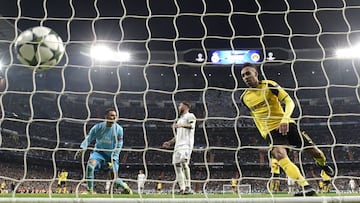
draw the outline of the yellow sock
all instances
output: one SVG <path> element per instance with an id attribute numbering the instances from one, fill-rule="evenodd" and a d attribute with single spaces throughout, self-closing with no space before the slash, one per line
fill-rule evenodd
<path id="1" fill-rule="evenodd" d="M 313 158 L 318 165 L 321 166 L 325 166 L 326 162 L 326 158 L 324 154 L 325 153 L 321 153 L 321 156 L 319 157 L 315 157 Z"/>
<path id="2" fill-rule="evenodd" d="M 271 192 L 273 192 L 275 187 L 273 179 L 270 183 L 269 188 Z"/>
<path id="3" fill-rule="evenodd" d="M 296 165 L 288 158 L 284 158 L 278 161 L 280 166 L 291 179 L 296 180 L 298 185 L 303 186 L 301 187 L 305 186 L 309 185 L 309 184 L 301 174 L 300 171 Z"/>
<path id="4" fill-rule="evenodd" d="M 329 192 L 330 190 L 331 184 L 328 184 L 326 188 L 326 192 Z"/>

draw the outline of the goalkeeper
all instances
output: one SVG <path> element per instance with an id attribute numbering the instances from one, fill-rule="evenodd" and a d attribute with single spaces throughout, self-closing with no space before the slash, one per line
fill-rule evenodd
<path id="1" fill-rule="evenodd" d="M 306 147 L 305 151 L 312 156 L 316 163 L 325 173 L 331 177 L 335 176 L 332 168 L 326 164 L 326 158 L 323 152 L 315 146 L 310 137 L 304 132 L 299 133 L 298 128 L 294 120 L 291 119 L 291 115 L 296 105 L 286 91 L 275 82 L 270 80 L 265 80 L 259 81 L 258 76 L 258 72 L 256 66 L 252 64 L 247 63 L 243 65 L 241 71 L 241 76 L 244 82 L 249 88 L 242 94 L 240 98 L 243 103 L 250 111 L 256 125 L 263 138 L 267 140 L 270 144 L 272 157 L 278 160 L 280 166 L 291 179 L 297 180 L 298 185 L 304 188 L 304 190 L 294 195 L 297 196 L 309 196 L 316 195 L 316 191 L 309 184 L 305 179 L 296 165 L 289 159 L 286 148 L 294 146 L 299 148 Z M 281 105 L 281 104 L 285 104 L 285 112 Z"/>
<path id="2" fill-rule="evenodd" d="M 99 170 L 103 167 L 108 165 L 109 162 L 112 163 L 112 170 L 114 177 L 115 185 L 119 186 L 124 189 L 125 193 L 132 194 L 132 191 L 127 184 L 122 181 L 118 176 L 119 162 L 119 157 L 123 144 L 123 129 L 120 125 L 115 122 L 117 118 L 117 114 L 114 108 L 110 108 L 105 111 L 105 121 L 97 124 L 92 127 L 88 135 L 85 139 L 80 146 L 80 150 L 75 153 L 75 159 L 81 156 L 85 151 L 90 143 L 95 140 L 95 147 L 88 160 L 86 170 L 87 188 L 89 193 L 93 193 L 94 185 L 94 172 Z"/>

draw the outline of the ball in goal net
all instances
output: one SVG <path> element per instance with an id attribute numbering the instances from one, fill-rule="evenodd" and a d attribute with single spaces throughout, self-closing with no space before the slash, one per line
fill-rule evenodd
<path id="1" fill-rule="evenodd" d="M 359 1 L 328 1 L 319 0 L 303 1 L 280 0 L 275 3 L 264 0 L 246 1 L 207 1 L 203 0 L 181 1 L 134 0 L 54 1 L 41 0 L 33 1 L 20 0 L 14 1 L 7 0 L 0 8 L 0 130 L 0 184 L 4 182 L 8 197 L 0 201 L 15 202 L 21 193 L 44 193 L 47 201 L 54 201 L 58 185 L 58 172 L 64 169 L 68 172 L 65 191 L 73 198 L 82 198 L 81 193 L 86 190 L 86 165 L 91 147 L 80 161 L 72 159 L 81 142 L 94 124 L 103 121 L 103 109 L 114 106 L 119 114 L 118 123 L 124 127 L 124 145 L 120 157 L 119 175 L 136 192 L 138 170 L 144 170 L 146 177 L 143 193 L 158 193 L 157 184 L 161 183 L 160 197 L 178 200 L 175 171 L 171 162 L 173 150 L 162 148 L 161 143 L 174 137 L 172 125 L 179 117 L 177 105 L 182 100 L 189 101 L 197 118 L 196 133 L 190 165 L 191 171 L 192 189 L 201 196 L 200 200 L 217 201 L 209 191 L 220 193 L 230 191 L 228 181 L 236 174 L 249 185 L 238 185 L 237 191 L 242 194 L 269 193 L 267 186 L 271 175 L 268 165 L 268 145 L 259 135 L 251 116 L 238 98 L 246 88 L 240 77 L 240 65 L 246 62 L 258 64 L 261 78 L 275 80 L 286 90 L 297 106 L 292 116 L 300 127 L 307 132 L 325 153 L 328 161 L 333 165 L 337 176 L 330 181 L 335 197 L 347 202 L 358 197 L 344 197 L 350 179 L 359 180 L 358 166 L 359 140 L 353 131 L 359 128 L 360 121 L 359 62 L 357 49 Z M 13 50 L 17 37 L 23 31 L 36 26 L 51 27 L 64 41 L 65 53 L 60 63 L 46 71 L 39 72 L 27 68 L 18 61 Z M 313 186 L 320 180 L 320 172 L 307 155 L 302 153 L 303 149 L 294 149 L 290 157 Z M 106 172 L 100 171 L 95 174 L 95 189 L 97 193 L 105 193 L 105 185 L 109 178 Z M 121 191 L 111 186 L 110 198 L 121 197 Z M 135 195 L 128 201 L 147 200 L 140 195 Z M 236 201 L 246 201 L 235 194 Z M 293 198 L 293 202 L 309 200 Z M 278 197 L 271 196 L 271 201 Z"/>

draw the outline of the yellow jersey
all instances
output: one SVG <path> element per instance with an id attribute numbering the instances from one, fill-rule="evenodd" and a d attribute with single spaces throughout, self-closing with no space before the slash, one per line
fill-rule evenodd
<path id="1" fill-rule="evenodd" d="M 237 179 L 234 179 L 234 177 L 231 181 L 231 184 L 234 188 L 237 184 Z"/>
<path id="2" fill-rule="evenodd" d="M 5 181 L 4 183 L 3 181 L 1 184 L 1 189 L 5 189 L 6 185 Z"/>
<path id="3" fill-rule="evenodd" d="M 326 174 L 324 170 L 321 170 L 320 176 L 321 176 L 323 181 L 330 181 L 331 179 L 331 177 Z"/>
<path id="4" fill-rule="evenodd" d="M 66 181 L 68 174 L 68 172 L 64 171 L 62 171 L 58 176 L 59 180 L 64 181 Z"/>
<path id="5" fill-rule="evenodd" d="M 162 188 L 162 183 L 160 182 L 158 183 L 157 184 L 157 190 L 161 190 Z"/>
<path id="6" fill-rule="evenodd" d="M 263 138 L 266 138 L 270 131 L 278 128 L 284 118 L 289 123 L 295 123 L 295 121 L 289 118 L 284 117 L 285 113 L 281 105 L 285 98 L 289 97 L 288 93 L 274 81 L 268 80 L 261 80 L 256 88 L 249 88 L 242 94 L 240 98 L 244 105 L 249 109 L 252 116 L 257 127 Z"/>
<path id="7" fill-rule="evenodd" d="M 280 174 L 280 166 L 278 162 L 279 161 L 274 158 L 271 158 L 271 173 L 274 174 Z"/>

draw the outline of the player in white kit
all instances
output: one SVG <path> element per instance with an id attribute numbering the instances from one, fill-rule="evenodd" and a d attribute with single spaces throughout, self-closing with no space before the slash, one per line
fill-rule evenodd
<path id="1" fill-rule="evenodd" d="M 141 194 L 143 193 L 146 179 L 146 175 L 145 175 L 143 170 L 139 170 L 139 173 L 137 179 L 138 189 L 138 193 Z"/>
<path id="2" fill-rule="evenodd" d="M 296 181 L 292 179 L 289 177 L 287 177 L 288 190 L 288 194 L 294 194 L 296 191 Z"/>
<path id="3" fill-rule="evenodd" d="M 172 162 L 175 166 L 176 178 L 180 188 L 180 194 L 189 194 L 193 193 L 191 189 L 191 181 L 189 164 L 192 151 L 194 144 L 194 138 L 195 130 L 196 118 L 194 114 L 189 112 L 191 106 L 189 102 L 184 101 L 179 104 L 178 108 L 180 117 L 174 126 L 173 126 L 176 131 L 176 135 L 170 140 L 163 143 L 163 148 L 169 148 L 173 144 L 175 144 Z"/>
<path id="4" fill-rule="evenodd" d="M 352 193 L 355 193 L 356 191 L 356 183 L 354 179 L 350 179 L 349 182 L 349 186 Z"/>

